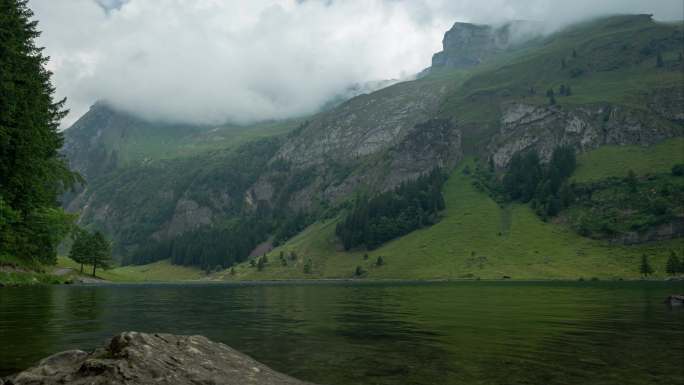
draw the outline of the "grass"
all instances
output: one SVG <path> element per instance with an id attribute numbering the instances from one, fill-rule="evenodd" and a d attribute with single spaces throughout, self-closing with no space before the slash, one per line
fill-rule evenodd
<path id="1" fill-rule="evenodd" d="M 662 173 L 669 173 L 673 165 L 684 163 L 684 138 L 674 138 L 649 147 L 637 146 L 605 146 L 578 156 L 578 167 L 572 178 L 575 182 L 588 182 L 613 177 L 625 177 L 630 169 L 639 175 Z"/>
<path id="2" fill-rule="evenodd" d="M 130 266 L 118 267 L 107 270 L 96 270 L 97 277 L 112 282 L 152 282 L 181 281 L 198 280 L 206 276 L 200 269 L 173 265 L 167 260 L 155 262 L 151 264 L 139 266 Z M 70 268 L 80 272 L 80 265 L 74 261 L 67 257 L 58 257 L 57 268 Z M 92 267 L 87 265 L 84 268 L 85 275 L 92 271 Z"/>
<path id="3" fill-rule="evenodd" d="M 367 271 L 366 278 L 379 279 L 452 279 L 467 278 L 500 279 L 506 275 L 514 279 L 619 279 L 639 279 L 639 261 L 642 254 L 648 255 L 655 270 L 654 277 L 665 278 L 664 265 L 670 250 L 684 250 L 684 239 L 632 246 L 618 246 L 582 237 L 561 224 L 542 222 L 527 205 L 514 204 L 502 208 L 486 195 L 473 187 L 471 177 L 462 174 L 463 164 L 449 179 L 444 190 L 447 207 L 442 220 L 432 227 L 416 231 L 370 252 L 367 261 L 363 257 L 366 251 L 342 252 L 334 235 L 335 220 L 316 223 L 281 247 L 270 253 L 268 266 L 260 272 L 245 263 L 236 267 L 234 275 L 223 271 L 216 278 L 237 280 L 328 278 L 352 278 L 355 266 L 361 266 Z M 285 252 L 296 251 L 298 261 L 288 261 L 288 266 L 282 266 L 278 258 L 280 250 Z M 314 264 L 312 274 L 303 274 L 304 262 L 310 258 Z M 383 256 L 386 264 L 380 267 L 373 266 L 377 256 Z"/>

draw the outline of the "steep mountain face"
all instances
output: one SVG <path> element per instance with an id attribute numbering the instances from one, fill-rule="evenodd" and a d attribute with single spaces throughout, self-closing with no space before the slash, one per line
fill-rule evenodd
<path id="1" fill-rule="evenodd" d="M 454 24 L 450 30 L 446 32 L 442 42 L 443 50 L 433 55 L 432 64 L 433 69 L 449 68 L 462 69 L 477 66 L 498 54 L 520 43 L 531 34 L 525 33 L 535 27 L 533 22 L 518 21 L 508 23 L 498 27 L 458 22 Z"/>
<path id="2" fill-rule="evenodd" d="M 669 118 L 678 115 L 681 107 L 667 108 L 678 104 L 673 98 L 684 104 L 682 88 L 674 88 L 658 94 L 667 102 L 658 104 L 658 109 L 647 111 L 605 104 L 584 106 L 571 109 L 564 109 L 553 106 L 542 106 L 517 103 L 504 107 L 501 119 L 500 132 L 492 141 L 489 146 L 494 165 L 500 169 L 505 169 L 512 157 L 521 151 L 536 150 L 544 161 L 548 161 L 554 149 L 559 146 L 569 145 L 576 148 L 577 152 L 584 152 L 606 145 L 624 145 L 635 144 L 648 146 L 672 137 L 684 135 L 683 121 Z"/>
<path id="3" fill-rule="evenodd" d="M 360 95 L 306 120 L 250 127 L 170 127 L 142 122 L 97 104 L 67 132 L 65 151 L 73 166 L 87 176 L 88 187 L 68 203 L 70 209 L 81 212 L 81 223 L 105 229 L 116 240 L 119 255 L 131 254 L 145 244 L 166 241 L 203 228 L 229 227 L 248 218 L 287 218 L 303 212 L 312 220 L 333 216 L 360 191 L 370 195 L 389 190 L 437 167 L 450 171 L 467 155 L 491 161 L 502 172 L 516 153 L 535 149 L 546 162 L 557 145 L 571 145 L 580 153 L 606 145 L 650 145 L 675 136 L 684 136 L 684 121 L 681 71 L 684 65 L 678 55 L 684 42 L 682 26 L 657 24 L 647 16 L 623 16 L 584 24 L 540 40 L 526 43 L 524 50 L 518 50 L 514 23 L 499 28 L 458 23 L 444 36 L 444 51 L 433 57 L 433 67 L 442 69 L 415 81 L 399 83 L 372 93 Z M 278 229 L 281 219 L 274 219 L 270 233 L 260 234 L 264 241 Z M 487 70 L 467 70 L 487 61 Z M 554 103 L 544 94 L 555 89 Z M 574 91 L 560 95 L 561 85 Z M 657 54 L 663 55 L 663 66 L 657 65 Z"/>

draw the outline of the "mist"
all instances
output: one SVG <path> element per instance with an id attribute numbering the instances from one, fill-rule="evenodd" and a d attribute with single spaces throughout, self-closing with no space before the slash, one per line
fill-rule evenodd
<path id="1" fill-rule="evenodd" d="M 619 13 L 651 13 L 659 20 L 681 19 L 684 12 L 681 0 L 640 1 L 634 0 L 591 1 L 533 0 L 452 1 L 446 0 L 249 0 L 193 0 L 31 0 L 29 4 L 34 11 L 43 33 L 38 42 L 51 58 L 48 66 L 53 72 L 58 97 L 67 97 L 67 107 L 72 111 L 62 124 L 67 128 L 97 100 L 104 100 L 116 108 L 150 120 L 195 124 L 249 123 L 256 121 L 294 117 L 312 113 L 351 85 L 380 80 L 408 78 L 430 65 L 432 54 L 440 50 L 443 33 L 456 21 L 497 24 L 510 20 L 535 20 L 543 23 L 538 33 L 551 33 L 569 24 L 597 16 Z"/>

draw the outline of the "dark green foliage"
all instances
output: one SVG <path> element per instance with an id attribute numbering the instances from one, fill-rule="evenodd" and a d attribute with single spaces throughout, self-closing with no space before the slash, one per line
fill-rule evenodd
<path id="1" fill-rule="evenodd" d="M 305 274 L 309 274 L 312 273 L 313 263 L 311 259 L 307 259 L 307 260 L 304 265 L 303 271 Z"/>
<path id="2" fill-rule="evenodd" d="M 575 58 L 577 58 L 577 53 L 576 49 L 573 49 L 572 53 L 572 57 Z"/>
<path id="3" fill-rule="evenodd" d="M 608 179 L 596 182 L 573 185 L 573 192 L 575 196 L 575 202 L 564 215 L 570 225 L 577 229 L 580 234 L 597 238 L 608 238 L 629 232 L 640 232 L 663 224 L 670 223 L 680 213 L 684 212 L 684 180 L 666 174 L 640 178 L 634 177 Z"/>
<path id="4" fill-rule="evenodd" d="M 248 217 L 244 219 L 233 221 L 225 225 L 212 227 L 205 226 L 191 232 L 186 233 L 170 240 L 159 242 L 154 242 L 142 247 L 123 261 L 124 264 L 145 264 L 164 259 L 170 259 L 173 264 L 187 266 L 198 266 L 205 270 L 218 265 L 227 268 L 234 264 L 246 260 L 252 250 L 259 244 L 266 240 L 271 229 L 270 223 L 255 217 Z"/>
<path id="5" fill-rule="evenodd" d="M 566 146 L 562 146 L 555 149 L 548 165 L 542 166 L 536 151 L 531 151 L 524 154 L 516 154 L 511 160 L 508 171 L 503 179 L 503 188 L 509 199 L 514 201 L 531 202 L 539 215 L 545 218 L 555 216 L 564 208 L 570 205 L 574 198 L 571 187 L 567 185 L 566 181 L 572 174 L 576 167 L 576 160 L 574 148 Z"/>
<path id="6" fill-rule="evenodd" d="M 267 260 L 266 256 L 265 255 L 258 259 L 257 264 L 257 270 L 259 271 L 263 271 L 265 268 L 268 261 Z"/>
<path id="7" fill-rule="evenodd" d="M 684 164 L 678 164 L 674 166 L 673 165 L 671 172 L 673 176 L 680 176 L 678 177 L 684 176 Z"/>
<path id="8" fill-rule="evenodd" d="M 88 263 L 92 265 L 92 276 L 95 277 L 97 268 L 107 269 L 109 266 L 111 258 L 111 244 L 105 237 L 103 233 L 97 231 L 93 233 L 89 242 L 90 257 L 87 259 Z"/>
<path id="9" fill-rule="evenodd" d="M 310 224 L 312 223 L 312 218 L 301 212 L 296 214 L 286 214 L 286 218 L 278 225 L 274 237 L 274 245 L 279 245 L 285 243 L 290 238 L 302 231 Z"/>
<path id="10" fill-rule="evenodd" d="M 90 245 L 91 235 L 86 231 L 80 228 L 76 227 L 72 235 L 73 241 L 69 254 L 69 258 L 70 258 L 81 265 L 80 272 L 83 273 L 83 265 L 89 262 L 88 261 L 90 250 Z"/>
<path id="11" fill-rule="evenodd" d="M 572 94 L 571 88 L 570 85 L 561 84 L 559 94 L 562 96 L 571 96 Z"/>
<path id="12" fill-rule="evenodd" d="M 672 276 L 680 273 L 684 273 L 684 266 L 682 265 L 683 261 L 680 260 L 674 251 L 671 251 L 670 255 L 666 263 L 666 273 Z"/>
<path id="13" fill-rule="evenodd" d="M 376 266 L 379 267 L 383 266 L 385 263 L 384 258 L 382 256 L 378 256 L 378 257 L 375 263 Z"/>
<path id="14" fill-rule="evenodd" d="M 647 277 L 652 274 L 653 274 L 653 270 L 651 266 L 647 256 L 644 254 L 641 258 L 640 268 L 639 269 L 640 273 L 643 277 Z"/>
<path id="15" fill-rule="evenodd" d="M 633 170 L 629 170 L 626 179 L 625 177 L 625 182 L 629 188 L 630 193 L 634 193 L 637 191 L 637 187 L 638 181 L 636 175 Z"/>
<path id="16" fill-rule="evenodd" d="M 354 274 L 356 277 L 360 277 L 364 275 L 366 273 L 362 266 L 357 266 L 355 270 Z"/>
<path id="17" fill-rule="evenodd" d="M 413 181 L 404 183 L 395 189 L 381 194 L 371 199 L 364 196 L 357 197 L 353 207 L 343 220 L 337 226 L 336 231 L 346 250 L 363 245 L 370 249 L 374 249 L 385 242 L 436 222 L 438 212 L 444 209 L 445 203 L 440 190 L 447 178 L 440 170 L 436 169 L 430 173 L 424 175 Z"/>
<path id="18" fill-rule="evenodd" d="M 3 217 L 0 221 L 0 254 L 14 255 L 25 260 L 35 259 L 44 263 L 54 263 L 56 259 L 56 247 L 64 236 L 70 231 L 71 217 L 65 214 L 58 208 L 57 199 L 59 195 L 78 180 L 77 175 L 69 171 L 66 163 L 59 153 L 63 141 L 62 134 L 58 131 L 60 119 L 67 113 L 63 109 L 64 101 L 53 102 L 54 88 L 50 82 L 51 73 L 44 68 L 48 59 L 42 53 L 42 49 L 35 46 L 34 39 L 38 37 L 37 24 L 25 0 L 0 0 L 0 212 Z"/>
<path id="19" fill-rule="evenodd" d="M 656 66 L 657 68 L 661 68 L 664 67 L 664 63 L 663 58 L 661 53 L 658 53 L 656 59 Z"/>

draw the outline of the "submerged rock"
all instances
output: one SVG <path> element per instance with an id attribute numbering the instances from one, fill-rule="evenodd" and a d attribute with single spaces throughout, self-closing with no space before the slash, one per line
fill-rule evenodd
<path id="1" fill-rule="evenodd" d="M 684 306 L 684 295 L 671 295 L 666 298 L 665 302 L 671 306 Z"/>
<path id="2" fill-rule="evenodd" d="M 112 338 L 108 345 L 91 353 L 75 350 L 58 353 L 43 360 L 36 366 L 4 380 L 4 385 L 49 385 L 53 384 L 94 385 L 125 385 L 159 384 L 165 385 L 204 384 L 247 385 L 251 384 L 268 385 L 306 385 L 306 383 L 277 372 L 245 355 L 223 344 L 214 342 L 202 336 L 180 336 L 168 334 L 148 334 L 133 332 L 126 332 Z"/>

